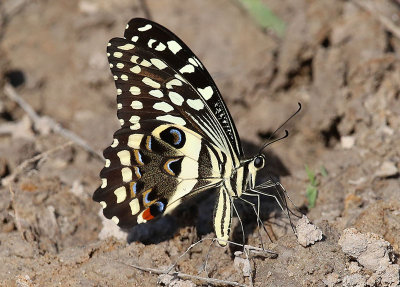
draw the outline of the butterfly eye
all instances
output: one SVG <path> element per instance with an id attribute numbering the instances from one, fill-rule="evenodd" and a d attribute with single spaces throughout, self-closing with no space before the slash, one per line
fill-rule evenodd
<path id="1" fill-rule="evenodd" d="M 254 160 L 254 165 L 257 169 L 261 169 L 264 166 L 265 160 L 263 156 L 257 156 Z"/>

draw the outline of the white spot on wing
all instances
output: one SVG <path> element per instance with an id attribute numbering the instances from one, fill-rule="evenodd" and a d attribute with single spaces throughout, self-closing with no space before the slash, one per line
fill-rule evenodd
<path id="1" fill-rule="evenodd" d="M 144 60 L 139 64 L 142 66 L 146 67 L 150 67 L 151 65 L 151 63 L 149 61 L 145 60 Z"/>
<path id="2" fill-rule="evenodd" d="M 138 36 L 134 36 L 130 39 L 134 42 L 137 42 L 138 38 Z"/>
<path id="3" fill-rule="evenodd" d="M 157 42 L 156 41 L 155 39 L 150 39 L 148 42 L 148 47 L 151 48 L 152 48 L 153 43 Z"/>
<path id="4" fill-rule="evenodd" d="M 184 126 L 186 124 L 185 120 L 179 117 L 174 116 L 170 115 L 162 115 L 164 116 L 159 116 L 155 118 L 158 120 L 168 122 L 175 124 Z"/>
<path id="5" fill-rule="evenodd" d="M 169 89 L 173 89 L 172 85 L 173 87 L 173 85 L 178 86 L 182 86 L 182 82 L 181 81 L 177 79 L 174 79 L 166 83 L 166 87 Z"/>
<path id="6" fill-rule="evenodd" d="M 101 205 L 103 209 L 107 207 L 107 203 L 105 201 L 101 201 L 100 204 Z"/>
<path id="7" fill-rule="evenodd" d="M 143 106 L 142 102 L 135 100 L 136 101 L 132 101 L 131 105 L 132 109 L 142 109 L 143 107 Z"/>
<path id="8" fill-rule="evenodd" d="M 119 119 L 120 125 L 123 126 L 124 124 L 124 119 Z"/>
<path id="9" fill-rule="evenodd" d="M 132 130 L 137 130 L 141 128 L 141 127 L 140 123 L 136 123 L 130 126 L 131 131 Z"/>
<path id="10" fill-rule="evenodd" d="M 114 192 L 115 196 L 116 194 L 117 199 L 117 203 L 119 203 L 123 202 L 126 198 L 126 188 L 124 186 L 117 188 Z"/>
<path id="11" fill-rule="evenodd" d="M 122 109 L 122 104 L 120 103 L 117 104 L 117 109 Z"/>
<path id="12" fill-rule="evenodd" d="M 151 26 L 153 25 L 147 24 L 145 26 L 138 28 L 138 31 L 142 32 L 145 31 L 149 30 L 153 27 Z"/>
<path id="13" fill-rule="evenodd" d="M 134 116 L 136 115 L 132 116 L 131 117 L 129 121 L 134 124 L 139 122 L 140 121 L 140 117 L 138 116 Z"/>
<path id="14" fill-rule="evenodd" d="M 128 182 L 132 181 L 132 170 L 128 167 L 124 167 L 124 169 L 123 167 L 121 171 L 122 175 L 122 178 L 123 182 Z"/>
<path id="15" fill-rule="evenodd" d="M 176 78 L 181 81 L 187 83 L 188 83 L 187 80 L 184 79 L 181 75 L 177 74 L 175 74 L 175 78 Z"/>
<path id="16" fill-rule="evenodd" d="M 130 50 L 134 48 L 135 46 L 132 44 L 128 44 L 130 43 L 126 44 L 122 46 L 118 46 L 118 49 L 123 50 Z"/>
<path id="17" fill-rule="evenodd" d="M 129 90 L 132 95 L 139 95 L 141 93 L 140 88 L 139 88 L 135 86 L 131 86 Z"/>
<path id="18" fill-rule="evenodd" d="M 140 66 L 136 65 L 134 67 L 130 68 L 130 71 L 137 74 L 141 72 L 141 70 Z"/>
<path id="19" fill-rule="evenodd" d="M 122 80 L 127 81 L 128 80 L 128 76 L 126 74 L 122 74 L 121 77 Z"/>
<path id="20" fill-rule="evenodd" d="M 120 223 L 119 222 L 119 218 L 115 216 L 114 216 L 110 219 L 116 224 Z"/>
<path id="21" fill-rule="evenodd" d="M 134 198 L 129 204 L 129 205 L 131 209 L 132 215 L 136 215 L 140 210 L 139 200 L 136 198 Z"/>
<path id="22" fill-rule="evenodd" d="M 147 77 L 144 77 L 142 80 L 142 82 L 149 86 L 153 88 L 160 88 L 161 86 L 160 84 L 151 79 Z"/>
<path id="23" fill-rule="evenodd" d="M 174 103 L 176 105 L 181 106 L 184 101 L 184 98 L 179 94 L 175 92 L 169 92 L 168 95 L 172 103 Z"/>
<path id="24" fill-rule="evenodd" d="M 121 95 L 122 94 L 122 90 L 121 89 L 117 89 L 117 95 Z"/>
<path id="25" fill-rule="evenodd" d="M 118 152 L 117 155 L 119 158 L 122 165 L 126 166 L 130 166 L 131 164 L 131 159 L 130 152 L 127 150 L 122 150 Z"/>
<path id="26" fill-rule="evenodd" d="M 172 40 L 167 42 L 167 44 L 170 51 L 171 49 L 171 52 L 175 54 L 181 50 L 182 48 L 176 41 Z"/>
<path id="27" fill-rule="evenodd" d="M 124 66 L 124 64 L 122 63 L 117 63 L 116 67 L 120 69 L 122 69 Z"/>
<path id="28" fill-rule="evenodd" d="M 162 98 L 163 96 L 163 94 L 161 90 L 151 90 L 150 92 L 149 90 L 149 94 L 154 97 L 158 98 Z"/>
<path id="29" fill-rule="evenodd" d="M 132 62 L 138 64 L 137 61 L 139 57 L 135 55 L 133 55 L 130 60 Z"/>
<path id="30" fill-rule="evenodd" d="M 138 224 L 145 223 L 148 221 L 144 219 L 143 218 L 143 212 L 145 211 L 142 211 L 137 217 L 137 222 Z"/>
<path id="31" fill-rule="evenodd" d="M 199 67 L 203 68 L 203 67 L 200 61 L 195 57 L 194 58 L 194 59 L 197 63 Z"/>
<path id="32" fill-rule="evenodd" d="M 119 142 L 118 139 L 114 139 L 112 144 L 111 145 L 112 148 L 116 148 L 114 147 L 118 146 Z"/>
<path id="33" fill-rule="evenodd" d="M 191 100 L 193 99 L 188 99 L 187 102 L 188 105 L 192 108 L 198 111 L 204 108 L 204 103 L 199 99 Z"/>
<path id="34" fill-rule="evenodd" d="M 203 89 L 202 88 L 198 88 L 198 90 L 201 95 L 205 100 L 209 100 L 212 97 L 213 93 L 213 89 L 209 86 L 208 86 Z"/>
<path id="35" fill-rule="evenodd" d="M 194 58 L 190 58 L 188 59 L 189 63 L 190 63 L 195 66 L 198 67 L 198 63 L 196 62 Z"/>
<path id="36" fill-rule="evenodd" d="M 105 167 L 109 167 L 111 163 L 112 162 L 108 159 L 106 159 L 105 163 Z"/>
<path id="37" fill-rule="evenodd" d="M 167 48 L 166 47 L 163 43 L 160 42 L 155 48 L 155 50 L 159 51 L 163 51 Z"/>
<path id="38" fill-rule="evenodd" d="M 128 146 L 134 149 L 138 149 L 140 148 L 140 144 L 144 135 L 142 134 L 133 134 L 129 136 L 128 141 Z"/>
<path id="39" fill-rule="evenodd" d="M 101 187 L 102 189 L 106 187 L 107 187 L 107 179 L 105 178 L 100 179 L 102 180 L 102 184 Z"/>
<path id="40" fill-rule="evenodd" d="M 181 73 L 193 73 L 195 70 L 193 65 L 189 64 L 186 65 L 178 71 Z"/>
<path id="41" fill-rule="evenodd" d="M 152 64 L 156 67 L 161 70 L 166 68 L 167 66 L 164 62 L 159 59 L 153 58 L 150 60 Z"/>
<path id="42" fill-rule="evenodd" d="M 175 109 L 172 106 L 165 102 L 158 102 L 153 105 L 153 107 L 154 109 L 162 111 L 167 113 Z"/>
<path id="43" fill-rule="evenodd" d="M 124 55 L 120 52 L 115 52 L 114 51 L 113 56 L 117 58 L 120 58 Z"/>

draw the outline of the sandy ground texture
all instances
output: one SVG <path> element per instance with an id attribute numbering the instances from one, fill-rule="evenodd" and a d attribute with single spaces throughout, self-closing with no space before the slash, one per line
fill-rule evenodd
<path id="1" fill-rule="evenodd" d="M 283 37 L 261 28 L 236 1 L 126 0 L 2 0 L 0 7 L 0 286 L 230 286 L 399 286 L 400 218 L 400 53 L 400 1 L 379 0 L 267 0 L 261 1 L 286 23 Z M 213 242 L 212 216 L 215 196 L 211 191 L 178 208 L 174 214 L 129 230 L 120 230 L 101 216 L 100 206 L 90 198 L 100 184 L 99 173 L 104 163 L 96 154 L 109 145 L 119 124 L 116 117 L 116 92 L 105 54 L 106 44 L 111 37 L 122 36 L 125 25 L 132 17 L 150 17 L 178 34 L 204 63 L 215 80 L 233 116 L 247 154 L 253 154 L 270 134 L 297 109 L 297 102 L 303 103 L 303 110 L 286 126 L 291 136 L 267 149 L 268 168 L 259 180 L 278 177 L 291 199 L 318 229 L 314 229 L 305 219 L 298 224 L 301 240 L 297 240 L 288 220 L 271 198 L 263 198 L 260 215 L 271 239 L 257 226 L 256 217 L 249 206 L 239 204 L 247 244 L 261 248 L 260 234 L 265 248 L 273 252 L 251 252 L 249 260 L 241 253 L 242 249 L 234 245 L 222 249 Z M 315 207 L 309 207 L 306 191 L 310 184 L 305 165 L 315 173 L 314 189 L 318 191 Z M 242 243 L 242 233 L 238 218 L 234 218 L 231 240 Z M 164 271 L 176 261 L 169 275 L 140 270 L 132 265 Z M 306 247 L 314 233 L 322 231 L 322 240 Z M 70 140 L 71 133 L 87 143 L 86 148 Z M 186 253 L 187 249 L 201 238 L 205 238 Z M 185 277 L 182 273 L 204 278 Z"/>

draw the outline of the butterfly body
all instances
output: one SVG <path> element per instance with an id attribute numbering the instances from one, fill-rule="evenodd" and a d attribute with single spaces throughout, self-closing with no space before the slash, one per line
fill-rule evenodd
<path id="1" fill-rule="evenodd" d="M 104 215 L 122 227 L 129 227 L 145 222 L 172 211 L 183 201 L 197 193 L 212 189 L 217 190 L 217 197 L 214 213 L 214 227 L 218 241 L 222 245 L 226 245 L 229 235 L 233 210 L 233 200 L 242 196 L 243 192 L 254 187 L 257 171 L 264 166 L 265 160 L 261 154 L 249 159 L 244 159 L 239 137 L 230 114 L 213 80 L 203 65 L 185 44 L 171 32 L 162 26 L 145 19 L 136 18 L 131 20 L 128 24 L 123 38 L 114 38 L 108 43 L 107 53 L 117 90 L 118 116 L 121 127 L 114 135 L 114 142 L 103 151 L 107 162 L 100 174 L 102 185 L 94 192 L 93 199 L 102 205 Z"/>

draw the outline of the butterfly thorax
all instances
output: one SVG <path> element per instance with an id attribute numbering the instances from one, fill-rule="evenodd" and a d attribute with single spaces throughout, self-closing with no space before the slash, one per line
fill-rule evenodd
<path id="1" fill-rule="evenodd" d="M 257 174 L 259 170 L 263 168 L 265 160 L 264 156 L 259 156 L 259 155 L 253 158 L 242 160 L 238 168 L 234 169 L 230 177 L 229 185 L 226 185 L 227 189 L 231 196 L 236 198 L 241 196 L 244 191 L 254 188 Z"/>

